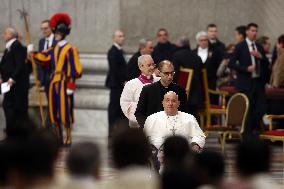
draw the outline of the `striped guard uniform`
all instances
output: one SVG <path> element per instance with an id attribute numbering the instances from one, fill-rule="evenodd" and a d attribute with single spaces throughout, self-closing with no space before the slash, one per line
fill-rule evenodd
<path id="1" fill-rule="evenodd" d="M 71 126 L 74 122 L 74 115 L 73 110 L 74 106 L 73 94 L 68 96 L 66 92 L 67 88 L 67 83 L 71 82 L 75 82 L 75 79 L 81 77 L 82 73 L 82 65 L 80 64 L 79 57 L 77 49 L 73 47 L 68 43 L 64 40 L 57 43 L 57 44 L 54 48 L 50 48 L 42 52 L 33 54 L 35 59 L 40 65 L 50 67 L 52 71 L 49 89 L 48 101 L 49 107 L 49 112 L 51 123 L 58 126 L 62 124 L 67 127 Z"/>

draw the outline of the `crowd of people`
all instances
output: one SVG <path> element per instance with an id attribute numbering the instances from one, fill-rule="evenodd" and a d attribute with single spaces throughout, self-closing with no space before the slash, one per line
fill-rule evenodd
<path id="1" fill-rule="evenodd" d="M 257 39 L 258 24 L 250 23 L 245 26 L 240 26 L 235 29 L 236 43 L 227 46 L 218 39 L 218 32 L 216 24 L 209 24 L 206 31 L 201 31 L 196 34 L 197 48 L 191 49 L 189 38 L 182 36 L 175 45 L 169 41 L 169 32 L 164 28 L 157 30 L 157 43 L 154 47 L 152 40 L 142 38 L 139 42 L 139 50 L 127 62 L 123 48 L 125 37 L 123 32 L 118 30 L 113 33 L 113 44 L 107 54 L 109 68 L 106 80 L 106 87 L 110 89 L 110 99 L 108 109 L 108 117 L 110 148 L 114 166 L 118 171 L 118 177 L 100 186 L 107 189 L 114 188 L 217 188 L 278 188 L 269 180 L 270 152 L 268 145 L 254 137 L 255 131 L 259 131 L 263 116 L 266 112 L 265 87 L 284 87 L 283 64 L 284 34 L 279 37 L 270 60 L 270 42 L 268 37 L 264 36 Z M 71 131 L 74 121 L 73 108 L 75 81 L 82 76 L 82 70 L 77 49 L 67 42 L 66 38 L 70 33 L 71 18 L 66 14 L 55 14 L 52 18 L 41 23 L 44 38 L 39 41 L 39 48 L 36 53 L 31 43 L 26 48 L 21 44 L 17 31 L 10 27 L 5 30 L 4 37 L 6 48 L 0 64 L 0 84 L 5 84 L 9 90 L 5 91 L 3 105 L 6 121 L 6 138 L 0 144 L 0 185 L 17 189 L 36 188 L 95 188 L 100 176 L 101 161 L 98 146 L 92 143 L 82 143 L 73 145 L 67 158 L 66 163 L 71 178 L 64 182 L 55 182 L 55 163 L 57 159 L 60 145 L 70 146 L 72 142 Z M 221 154 L 204 149 L 206 137 L 199 125 L 198 110 L 203 104 L 201 70 L 206 70 L 209 89 L 215 90 L 223 86 L 233 86 L 248 97 L 250 105 L 244 135 L 246 139 L 236 147 L 236 168 L 239 174 L 236 180 L 224 183 L 225 164 Z M 48 100 L 48 116 L 45 122 L 48 130 L 40 130 L 29 121 L 28 112 L 28 97 L 30 65 L 34 60 L 37 64 L 38 77 Z M 179 79 L 179 71 L 181 67 L 193 70 L 192 84 L 189 93 L 180 85 L 176 83 Z M 218 99 L 212 95 L 211 102 L 218 105 Z M 65 127 L 65 138 L 62 131 Z"/>
<path id="2" fill-rule="evenodd" d="M 196 153 L 185 137 L 176 135 L 166 138 L 163 147 L 163 154 L 159 157 L 160 163 L 157 165 L 153 158 L 156 152 L 151 147 L 151 141 L 142 130 L 135 128 L 129 128 L 121 130 L 113 135 L 111 142 L 110 154 L 112 158 L 112 166 L 116 169 L 114 178 L 103 178 L 101 150 L 98 145 L 92 142 L 78 142 L 72 146 L 66 158 L 66 170 L 64 175 L 55 167 L 59 157 L 59 144 L 54 133 L 46 129 L 34 129 L 37 127 L 31 127 L 32 123 L 27 122 L 27 124 L 19 123 L 17 128 L 19 132 L 15 132 L 0 143 L 0 188 L 27 189 L 33 188 L 60 189 L 80 189 L 101 188 L 105 189 L 122 188 L 165 189 L 172 188 L 181 189 L 185 188 L 200 189 L 263 189 L 271 188 L 276 189 L 281 188 L 271 178 L 269 174 L 271 159 L 271 152 L 269 146 L 265 141 L 254 138 L 248 139 L 235 146 L 234 169 L 237 173 L 233 179 L 226 179 L 225 174 L 228 171 L 221 153 L 207 149 L 200 153 Z M 161 167 L 162 166 L 158 173 L 157 166 Z"/>
<path id="3" fill-rule="evenodd" d="M 265 36 L 257 37 L 258 25 L 254 23 L 249 24 L 236 27 L 235 32 L 235 43 L 230 44 L 226 47 L 224 43 L 219 40 L 218 35 L 218 29 L 216 24 L 209 24 L 206 31 L 201 31 L 196 34 L 197 47 L 192 50 L 188 37 L 182 36 L 175 45 L 169 41 L 169 35 L 166 29 L 162 28 L 157 31 L 157 43 L 154 47 L 152 41 L 148 39 L 140 39 L 138 52 L 133 55 L 127 63 L 124 52 L 122 48 L 124 43 L 125 38 L 123 32 L 119 30 L 114 32 L 113 37 L 113 45 L 108 52 L 108 56 L 109 70 L 106 85 L 110 90 L 110 101 L 108 109 L 109 127 L 109 132 L 111 137 L 112 129 L 123 120 L 129 120 L 130 126 L 144 128 L 145 121 L 147 117 L 162 110 L 162 100 L 165 93 L 172 91 L 176 93 L 180 102 L 179 110 L 191 114 L 199 121 L 198 111 L 202 108 L 204 99 L 201 70 L 207 70 L 208 89 L 217 90 L 225 86 L 232 86 L 236 90 L 246 95 L 249 99 L 249 107 L 248 120 L 245 129 L 245 135 L 248 136 L 259 133 L 263 124 L 263 117 L 267 112 L 265 90 L 266 87 L 273 88 L 280 88 L 284 86 L 284 81 L 282 78 L 282 73 L 283 63 L 281 53 L 283 49 L 283 34 L 279 37 L 272 52 L 270 51 L 271 45 L 269 37 Z M 193 74 L 189 92 L 187 95 L 184 88 L 180 86 L 178 82 L 180 78 L 179 72 L 181 68 L 188 68 L 193 70 Z M 210 95 L 210 100 L 212 104 L 219 105 L 219 98 L 215 95 Z M 152 63 L 147 64 L 145 59 L 146 55 L 149 62 Z M 212 119 L 214 125 L 217 119 Z M 115 53 L 114 48 L 115 50 L 121 53 Z"/>
<path id="4" fill-rule="evenodd" d="M 22 44 L 18 33 L 14 28 L 10 27 L 5 29 L 3 37 L 6 43 L 6 47 L 0 65 L 0 82 L 1 86 L 6 86 L 7 91 L 0 91 L 4 95 L 3 106 L 6 123 L 6 127 L 4 132 L 8 135 L 15 122 L 19 119 L 24 122 L 28 119 L 28 95 L 30 86 L 29 79 L 31 70 L 35 71 L 36 86 L 41 88 L 45 91 L 48 104 L 46 120 L 42 120 L 47 128 L 52 128 L 57 134 L 59 140 L 63 145 L 70 146 L 72 142 L 71 131 L 74 120 L 73 110 L 75 85 L 75 80 L 81 77 L 82 73 L 82 65 L 80 64 L 79 55 L 77 49 L 68 42 L 65 38 L 70 34 L 71 28 L 71 19 L 68 14 L 59 13 L 52 16 L 50 20 L 44 20 L 41 24 L 41 29 L 44 37 L 39 42 L 39 48 L 36 53 L 33 44 L 30 44 L 26 47 Z M 63 128 L 65 128 L 65 139 L 63 136 Z M 38 64 L 35 67 L 34 63 Z"/>

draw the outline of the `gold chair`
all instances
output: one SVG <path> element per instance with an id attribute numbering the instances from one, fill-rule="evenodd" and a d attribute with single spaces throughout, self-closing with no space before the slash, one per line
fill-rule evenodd
<path id="1" fill-rule="evenodd" d="M 205 127 L 208 128 L 211 126 L 211 115 L 220 115 L 218 116 L 225 115 L 226 113 L 226 97 L 229 93 L 225 91 L 217 90 L 212 90 L 208 88 L 207 70 L 203 68 L 201 73 L 202 75 L 202 82 L 203 88 L 202 86 L 204 99 L 203 103 L 203 107 L 199 110 L 200 122 L 201 127 L 204 128 L 204 117 L 206 118 L 206 122 Z M 212 105 L 210 101 L 210 94 L 217 95 L 220 97 L 221 97 L 221 104 L 219 105 Z"/>
<path id="2" fill-rule="evenodd" d="M 284 130 L 277 129 L 273 129 L 273 127 L 272 123 L 274 119 L 284 119 L 284 114 L 280 115 L 266 115 L 266 117 L 270 122 L 269 126 L 269 130 L 265 132 L 260 135 L 260 138 L 263 139 L 269 140 L 273 142 L 278 141 L 282 142 L 283 148 L 283 167 L 284 165 Z M 283 168 L 283 174 L 284 172 L 284 166 Z"/>
<path id="3" fill-rule="evenodd" d="M 236 93 L 229 99 L 228 104 L 226 110 L 226 115 L 225 124 L 220 126 L 214 126 L 207 128 L 206 127 L 205 133 L 207 136 L 213 134 L 218 135 L 219 140 L 221 145 L 222 153 L 224 153 L 225 149 L 226 140 L 229 138 L 232 138 L 232 136 L 236 136 L 240 138 L 241 138 L 245 128 L 245 125 L 249 108 L 249 101 L 247 97 L 247 96 L 242 93 Z"/>
<path id="4" fill-rule="evenodd" d="M 189 96 L 189 95 L 192 79 L 194 70 L 192 69 L 181 67 L 179 71 L 179 76 L 177 82 L 177 83 L 185 89 L 187 96 L 188 98 Z"/>

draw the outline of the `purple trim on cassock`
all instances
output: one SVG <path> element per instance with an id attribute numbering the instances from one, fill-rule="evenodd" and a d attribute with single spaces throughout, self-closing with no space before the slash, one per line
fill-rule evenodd
<path id="1" fill-rule="evenodd" d="M 143 84 L 152 83 L 153 83 L 153 76 L 152 76 L 149 78 L 147 78 L 147 76 L 141 74 L 138 78 Z"/>

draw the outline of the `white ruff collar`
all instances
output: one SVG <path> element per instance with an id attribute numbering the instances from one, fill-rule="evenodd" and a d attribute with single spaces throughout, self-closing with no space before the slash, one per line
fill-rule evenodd
<path id="1" fill-rule="evenodd" d="M 58 42 L 58 44 L 61 48 L 63 46 L 68 42 L 66 40 L 62 40 Z"/>

